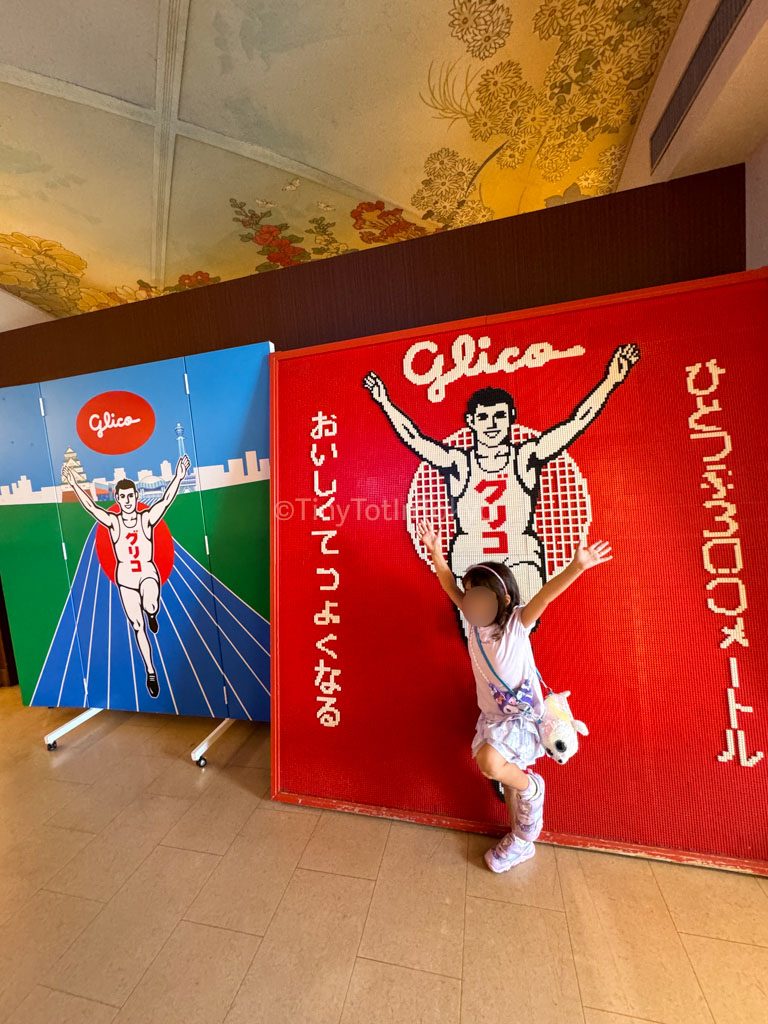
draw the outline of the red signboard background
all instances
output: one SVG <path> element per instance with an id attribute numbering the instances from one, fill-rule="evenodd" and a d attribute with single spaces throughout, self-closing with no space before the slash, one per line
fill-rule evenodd
<path id="1" fill-rule="evenodd" d="M 532 640 L 538 668 L 555 691 L 570 690 L 575 715 L 589 724 L 577 755 L 562 768 L 550 761 L 538 762 L 548 784 L 543 840 L 697 861 L 768 873 L 768 574 L 765 403 L 768 396 L 768 270 L 602 298 L 273 355 L 273 795 L 278 799 L 384 815 L 496 834 L 505 831 L 505 810 L 471 759 L 469 748 L 478 712 L 468 655 L 453 609 L 428 564 L 419 556 L 406 524 L 404 506 L 420 460 L 398 438 L 362 378 L 373 370 L 424 435 L 443 440 L 464 426 L 466 400 L 487 385 L 514 396 L 519 427 L 540 432 L 566 419 L 600 380 L 617 345 L 639 345 L 641 357 L 598 416 L 567 450 L 586 482 L 591 505 L 589 540 L 607 539 L 613 546 L 613 561 L 588 571 L 546 611 Z M 512 371 L 464 375 L 446 385 L 443 401 L 429 401 L 426 386 L 414 384 L 403 374 L 404 355 L 416 341 L 432 340 L 450 370 L 452 344 L 459 334 L 490 338 L 489 364 L 508 346 L 524 354 L 534 344 L 561 351 L 580 345 L 584 353 Z M 732 525 L 713 521 L 727 506 L 705 508 L 719 484 L 705 482 L 722 437 L 699 438 L 702 429 L 726 431 L 733 450 L 716 463 Z M 320 659 L 336 670 L 338 724 L 322 725 L 316 667 Z M 705 364 L 716 359 L 717 389 L 700 399 L 689 389 L 689 366 L 703 364 L 691 388 L 704 391 L 713 379 Z M 739 539 L 708 551 L 722 573 L 708 572 L 702 550 L 713 533 Z M 335 415 L 338 433 L 312 441 L 313 417 Z M 329 523 L 318 518 L 313 490 L 334 491 Z M 326 600 L 337 601 L 340 622 L 315 625 Z M 326 555 L 313 531 L 336 529 Z M 425 373 L 433 357 L 423 351 L 413 364 Z M 701 404 L 715 405 L 689 424 Z M 707 588 L 716 578 L 741 581 Z M 717 614 L 706 603 L 741 614 Z"/>

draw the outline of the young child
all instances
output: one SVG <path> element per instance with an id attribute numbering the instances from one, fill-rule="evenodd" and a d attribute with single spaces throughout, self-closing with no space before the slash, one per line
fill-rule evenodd
<path id="1" fill-rule="evenodd" d="M 462 578 L 462 592 L 442 553 L 439 534 L 426 519 L 418 523 L 418 534 L 431 556 L 442 587 L 467 620 L 469 653 L 475 678 L 480 713 L 471 750 L 483 775 L 503 784 L 512 830 L 484 856 L 490 870 L 500 873 L 535 856 L 534 841 L 542 831 L 545 784 L 541 775 L 527 769 L 545 753 L 539 740 L 536 718 L 542 713 L 543 699 L 529 637 L 530 631 L 550 602 L 565 591 L 584 570 L 612 559 L 608 542 L 580 543 L 570 564 L 546 583 L 527 603 L 521 605 L 519 590 L 511 570 L 501 562 L 488 561 L 471 566 Z"/>

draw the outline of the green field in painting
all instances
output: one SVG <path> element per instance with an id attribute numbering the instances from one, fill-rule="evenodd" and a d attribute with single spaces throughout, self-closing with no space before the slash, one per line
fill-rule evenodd
<path id="1" fill-rule="evenodd" d="M 0 574 L 13 640 L 13 649 L 25 704 L 30 700 L 69 591 L 69 571 L 73 576 L 93 521 L 77 503 L 73 503 L 0 506 Z M 269 480 L 206 491 L 199 493 L 179 494 L 165 518 L 174 539 L 243 600 L 268 620 L 269 614 Z M 63 561 L 62 532 L 67 543 L 68 563 Z M 210 557 L 206 556 L 204 535 L 207 531 Z"/>
<path id="2" fill-rule="evenodd" d="M 244 601 L 265 618 L 270 619 L 269 546 L 270 506 L 270 486 L 267 480 L 202 492 L 204 512 L 209 543 L 211 572 Z M 170 517 L 175 508 L 175 503 L 169 512 L 168 521 L 172 534 L 178 536 Z M 196 556 L 205 565 L 205 550 Z M 180 533 L 177 538 L 183 544 Z"/>
<path id="3" fill-rule="evenodd" d="M 69 581 L 63 556 L 61 535 L 55 504 L 31 504 L 20 506 L 0 506 L 0 577 L 13 640 L 13 650 L 24 702 L 30 700 L 69 590 Z"/>

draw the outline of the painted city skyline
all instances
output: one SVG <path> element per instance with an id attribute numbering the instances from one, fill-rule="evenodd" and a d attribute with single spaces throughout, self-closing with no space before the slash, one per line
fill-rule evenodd
<path id="1" fill-rule="evenodd" d="M 270 467 L 268 458 L 260 459 L 255 450 L 243 452 L 243 457 L 231 459 L 221 464 L 203 467 L 192 465 L 182 484 L 181 492 L 227 487 L 269 479 Z M 85 489 L 96 500 L 112 499 L 115 484 L 122 479 L 132 479 L 137 485 L 141 500 L 149 504 L 161 495 L 174 474 L 176 461 L 165 459 L 160 463 L 160 472 L 156 474 L 151 469 L 141 468 L 132 475 L 122 466 L 116 466 L 109 478 L 104 476 L 90 477 L 85 466 Z M 62 503 L 65 494 L 72 493 L 71 487 L 63 482 L 34 489 L 31 479 L 23 473 L 18 480 L 0 484 L 0 505 L 51 503 Z"/>
<path id="2" fill-rule="evenodd" d="M 181 491 L 207 489 L 269 479 L 269 459 L 258 456 L 269 452 L 268 420 L 269 398 L 268 364 L 263 354 L 269 343 L 265 343 L 45 382 L 0 389 L 0 504 L 55 503 L 75 496 L 59 477 L 71 449 L 81 466 L 97 500 L 107 500 L 111 484 L 122 478 L 132 479 L 150 502 L 158 498 L 172 477 L 180 453 L 187 452 L 192 464 Z M 79 410 L 95 396 L 117 391 L 132 392 L 150 404 L 155 418 L 154 429 L 143 445 L 122 455 L 106 454 L 88 446 L 79 435 L 76 422 Z M 194 404 L 194 417 L 189 397 L 199 395 L 202 400 Z"/>

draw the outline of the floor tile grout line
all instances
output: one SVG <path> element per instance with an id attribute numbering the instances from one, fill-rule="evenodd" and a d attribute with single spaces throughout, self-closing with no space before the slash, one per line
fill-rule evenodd
<path id="1" fill-rule="evenodd" d="M 573 854 L 584 882 L 584 886 L 591 910 L 600 920 L 600 915 L 595 903 L 593 894 L 584 876 L 584 871 L 579 858 L 582 853 L 589 855 L 591 851 L 584 851 L 579 848 L 569 848 L 563 847 L 558 849 L 555 855 L 558 862 L 558 876 L 559 874 L 559 862 L 560 850 L 567 851 L 573 849 Z M 566 921 L 568 921 L 568 901 L 563 897 L 566 916 Z M 616 968 L 616 955 L 611 947 L 610 952 L 613 959 L 614 968 Z M 578 967 L 574 961 L 576 967 L 577 979 L 579 979 L 579 974 Z M 570 857 L 570 852 L 562 854 Z M 579 987 L 581 990 L 581 984 L 579 980 Z"/>
<path id="2" fill-rule="evenodd" d="M 381 869 L 387 846 L 390 840 L 392 828 L 391 829 L 392 822 L 390 821 L 385 840 L 382 848 L 382 852 L 377 871 L 376 878 L 372 880 L 374 884 L 372 889 L 371 896 L 366 914 L 366 917 L 356 951 L 356 959 L 360 954 L 360 949 L 368 923 L 373 902 L 379 882 Z"/>
<path id="3" fill-rule="evenodd" d="M 388 826 L 385 839 L 381 849 L 381 853 L 379 857 L 376 872 L 376 879 L 373 881 L 378 881 L 379 873 L 383 862 L 384 854 L 392 829 L 392 819 L 388 819 Z"/>
<path id="4" fill-rule="evenodd" d="M 595 1010 L 600 1013 L 609 1013 L 620 1018 L 624 1017 L 628 1020 L 634 1020 L 643 1022 L 643 1024 L 666 1024 L 666 1022 L 656 1020 L 636 1015 L 637 1014 L 627 1015 L 613 1011 L 608 1011 L 601 1007 L 597 1007 L 589 1005 L 585 1005 L 585 1009 Z"/>
<path id="5" fill-rule="evenodd" d="M 165 940 L 155 954 L 147 964 L 144 970 L 126 997 L 121 1006 L 121 1010 L 126 1006 L 147 975 L 150 970 L 176 931 L 179 925 L 184 919 L 182 915 L 175 923 Z"/>
<path id="6" fill-rule="evenodd" d="M 125 811 L 143 797 L 149 795 L 149 790 L 162 773 L 161 769 L 156 776 L 141 789 L 137 792 L 133 799 L 110 819 L 98 833 L 91 833 L 87 830 L 77 829 L 68 829 L 71 831 L 85 831 L 96 836 L 100 836 Z M 108 783 L 109 775 L 113 774 L 113 770 L 123 766 L 129 759 L 130 755 L 126 755 L 126 757 L 118 763 L 114 765 L 105 778 L 96 783 L 90 784 L 94 787 L 99 784 L 104 783 Z M 67 805 L 57 810 L 51 817 L 65 810 Z M 63 827 L 61 826 L 49 825 L 49 827 Z M 136 755 L 139 756 L 154 756 L 152 755 Z M 74 803 L 74 799 L 68 803 Z M 44 823 L 48 824 L 49 819 Z M 67 865 L 62 865 L 62 868 Z"/>
<path id="7" fill-rule="evenodd" d="M 39 982 L 36 983 L 55 992 L 70 996 L 74 998 L 91 1001 L 109 1007 L 118 1011 L 122 1010 L 122 1004 L 108 1003 L 103 1000 L 96 999 L 89 996 L 85 996 L 81 993 L 72 991 L 68 989 L 48 984 L 43 985 Z M 29 996 L 29 991 L 19 1005 L 23 1005 L 23 1001 Z M 14 1011 L 18 1010 L 18 1005 Z"/>
<path id="8" fill-rule="evenodd" d="M 370 956 L 363 954 L 358 954 L 355 958 L 380 964 L 383 966 L 393 967 L 416 974 L 426 974 L 435 977 L 454 982 L 461 982 L 460 978 L 456 976 L 430 970 L 426 968 L 416 967 L 392 961 L 383 960 L 377 957 Z"/>
<path id="9" fill-rule="evenodd" d="M 188 911 L 218 865 L 217 863 L 211 869 L 206 876 L 201 882 L 185 909 L 181 911 L 165 940 L 155 954 L 147 964 L 141 975 L 121 1005 L 121 1009 L 126 1005 L 153 965 L 162 951 L 168 943 L 171 937 L 175 932 L 181 922 L 185 919 L 185 915 Z M 148 856 L 163 844 L 157 843 L 154 848 Z M 182 851 L 187 852 L 199 853 L 201 851 Z"/>
<path id="10" fill-rule="evenodd" d="M 97 832 L 94 832 L 88 829 L 80 828 L 74 828 L 67 826 L 54 825 L 46 821 L 40 827 L 44 825 L 49 828 L 55 828 L 64 831 L 76 832 L 90 836 L 95 839 L 105 830 L 103 829 Z M 62 863 L 62 867 L 67 866 Z M 104 827 L 106 828 L 111 822 Z"/>
<path id="11" fill-rule="evenodd" d="M 340 1010 L 338 1020 L 342 1022 L 348 998 L 352 978 L 357 960 L 360 958 L 360 949 L 368 922 L 378 880 L 379 873 L 384 854 L 391 832 L 391 823 L 390 821 L 385 840 L 382 846 L 382 850 L 377 869 L 376 879 L 366 879 L 373 882 L 370 893 L 364 922 L 362 927 L 353 959 L 351 968 Z M 353 876 L 341 876 L 344 877 L 355 877 Z"/>
<path id="12" fill-rule="evenodd" d="M 19 906 L 11 910 L 0 923 L 4 926 L 28 906 L 31 901 L 43 891 L 49 892 L 53 895 L 64 896 L 82 900 L 87 902 L 98 903 L 104 902 L 90 897 L 72 896 L 72 894 L 55 892 L 55 890 L 49 890 L 47 887 L 54 877 L 76 857 L 81 850 L 74 854 L 59 868 L 54 869 L 53 873 L 37 886 L 22 902 Z M 29 839 L 35 832 L 34 828 L 29 836 L 24 836 Z M 91 844 L 86 843 L 82 850 Z M 61 831 L 78 831 L 66 829 Z M 101 910 L 95 915 L 99 916 Z"/>
<path id="13" fill-rule="evenodd" d="M 732 945 L 745 946 L 749 948 L 764 950 L 768 950 L 768 944 L 764 944 L 744 941 L 735 939 L 731 939 L 720 936 L 710 935 L 698 932 L 694 932 L 686 930 L 678 930 L 679 935 L 684 935 L 696 938 L 701 938 L 717 942 L 724 942 Z"/>
<path id="14" fill-rule="evenodd" d="M 378 878 L 373 878 L 369 875 L 362 875 L 352 874 L 347 871 L 342 871 L 310 867 L 301 864 L 297 866 L 303 871 L 340 877 L 351 878 L 367 881 L 376 882 Z"/>
<path id="15" fill-rule="evenodd" d="M 711 1024 L 716 1024 L 716 1018 L 704 991 L 703 986 L 685 944 L 682 939 L 682 934 L 678 928 L 673 914 L 665 897 L 654 868 L 653 862 L 648 860 L 649 870 L 675 933 L 691 971 L 697 987 L 700 993 L 711 1019 Z"/>
<path id="16" fill-rule="evenodd" d="M 222 1018 L 222 1024 L 229 1015 L 233 1008 L 243 986 L 253 966 L 255 960 L 261 947 L 263 940 L 263 936 L 251 936 L 258 939 L 255 950 L 231 999 Z M 244 935 L 249 933 L 240 933 Z"/>
<path id="17" fill-rule="evenodd" d="M 464 907 L 462 927 L 461 972 L 459 987 L 459 1024 L 461 1024 L 461 1020 L 463 1013 L 464 987 L 465 958 L 467 929 L 467 915 L 469 894 L 468 893 L 468 886 L 470 855 L 470 836 L 467 835 L 466 857 L 464 883 Z"/>
<path id="18" fill-rule="evenodd" d="M 48 883 L 40 888 L 39 892 L 46 892 L 55 895 L 78 899 L 99 903 L 105 907 L 112 897 L 110 897 L 106 900 L 95 896 L 83 896 L 79 894 L 50 888 Z"/>
<path id="19" fill-rule="evenodd" d="M 222 853 L 196 847 L 178 845 L 167 841 L 167 837 L 173 829 L 173 827 L 160 842 L 157 843 L 157 846 L 161 846 L 167 849 L 207 854 L 220 857 L 225 857 L 238 837 L 240 834 L 235 834 L 230 841 L 226 850 Z"/>
<path id="20" fill-rule="evenodd" d="M 261 941 L 265 935 L 254 932 L 250 932 L 228 926 L 212 924 L 208 922 L 195 920 L 187 917 L 185 911 L 185 916 L 182 917 L 179 923 L 184 923 L 204 928 L 209 928 L 238 935 L 246 936 Z"/>
<path id="21" fill-rule="evenodd" d="M 428 968 L 418 967 L 380 958 L 358 953 L 356 958 L 373 962 L 388 966 L 395 967 L 419 973 L 427 974 L 431 976 L 438 977 L 457 982 L 461 982 L 462 979 L 457 975 L 449 975 L 431 970 Z"/>
<path id="22" fill-rule="evenodd" d="M 117 1004 L 109 1003 L 95 997 L 89 996 L 83 996 L 55 986 L 37 981 L 31 990 L 30 990 L 16 1009 L 17 1010 L 34 990 L 34 987 L 39 987 L 55 993 L 71 996 L 86 1001 L 92 1002 L 98 1005 L 118 1010 L 122 1009 Z"/>
<path id="23" fill-rule="evenodd" d="M 286 805 L 269 801 L 264 802 L 263 798 L 259 798 L 259 802 L 236 834 L 235 838 L 249 838 L 243 835 L 245 830 L 258 811 L 273 811 L 279 814 L 286 814 L 290 815 L 294 814 L 300 816 L 301 812 L 297 812 L 292 810 L 285 811 Z M 306 808 L 313 813 L 318 813 L 317 809 Z M 310 838 L 315 833 L 313 828 Z M 322 816 L 322 811 L 319 815 Z"/>
<path id="24" fill-rule="evenodd" d="M 47 972 L 53 970 L 60 960 L 93 922 L 99 917 L 103 910 L 102 906 L 90 921 L 86 922 L 83 926 L 73 937 L 60 956 L 53 960 L 45 969 Z M 20 910 L 27 906 L 36 895 L 43 891 L 41 886 L 30 897 L 19 909 Z M 21 1006 L 30 993 L 31 988 L 13 1009 L 12 1014 Z M 97 902 L 83 897 L 68 897 L 84 902 Z M 52 986 L 46 986 L 56 991 L 60 991 Z M 7 920 L 10 921 L 14 914 L 13 912 Z M 66 992 L 66 994 L 75 996 L 75 993 Z M 68 895 L 64 894 L 53 893 L 53 895 Z M 41 984 L 37 980 L 34 984 Z M 83 998 L 81 995 L 77 998 Z M 112 1004 L 105 1004 L 111 1006 Z"/>
<path id="25" fill-rule="evenodd" d="M 72 940 L 62 952 L 58 958 L 50 965 L 49 970 L 53 970 L 67 954 L 75 943 L 89 927 L 95 923 L 108 908 L 112 902 L 158 848 L 161 844 L 156 842 L 155 845 L 146 855 L 107 902 L 105 902 L 91 920 Z M 86 897 L 73 897 L 79 899 L 89 899 Z"/>
<path id="26" fill-rule="evenodd" d="M 270 927 L 285 897 L 285 895 L 295 876 L 300 861 L 319 824 L 322 819 L 322 815 L 319 815 L 312 828 L 296 860 L 296 862 L 290 876 L 285 885 L 264 930 L 264 938 L 266 938 Z"/>
<path id="27" fill-rule="evenodd" d="M 351 984 L 352 977 L 354 973 L 355 966 L 358 958 L 355 954 L 351 959 L 348 976 L 344 990 L 344 995 L 339 1007 L 339 1011 L 336 1020 L 336 1024 L 340 1024 L 343 1018 Z M 373 891 L 372 889 L 370 898 L 372 899 Z"/>
<path id="28" fill-rule="evenodd" d="M 208 853 L 211 851 L 203 850 L 199 850 L 194 848 L 179 846 L 166 842 L 167 837 L 177 826 L 194 808 L 203 797 L 209 795 L 210 790 L 206 790 L 184 813 L 165 835 L 158 845 L 162 845 L 174 849 L 188 849 L 192 852 L 197 852 Z M 259 802 L 252 810 L 239 830 L 235 832 L 223 854 L 214 854 L 214 855 L 223 857 L 227 855 L 237 839 L 241 836 L 243 830 L 251 819 L 255 811 L 259 809 L 260 805 L 261 797 L 258 797 Z"/>
<path id="29" fill-rule="evenodd" d="M 45 818 L 38 824 L 45 825 L 57 814 L 64 810 L 88 789 L 92 789 L 95 783 L 85 783 L 67 779 L 60 779 L 55 777 L 51 777 L 44 780 L 34 779 L 30 784 L 29 790 L 20 791 L 17 796 L 22 797 L 29 791 L 38 787 L 41 781 L 58 783 L 69 786 L 77 786 L 81 792 L 76 792 L 71 795 L 70 799 L 55 808 L 48 817 Z"/>
<path id="30" fill-rule="evenodd" d="M 561 898 L 563 905 L 563 910 L 571 955 L 581 1011 L 582 1021 L 586 1022 L 586 1017 L 580 979 L 574 951 L 573 942 L 567 908 L 567 902 L 564 897 L 562 881 L 560 875 L 560 868 L 556 851 L 554 855 L 556 877 Z"/>
<path id="31" fill-rule="evenodd" d="M 499 899 L 498 898 L 471 893 L 466 895 L 468 899 L 475 899 L 507 906 L 512 906 L 520 908 L 525 908 L 560 914 L 565 914 L 565 910 L 557 908 L 542 906 L 536 903 L 520 903 L 515 901 Z"/>
<path id="32" fill-rule="evenodd" d="M 249 966 L 235 992 L 223 1020 L 228 1016 L 234 1006 L 237 999 L 256 958 L 259 952 L 269 929 L 285 896 L 285 894 L 295 875 L 299 862 L 321 819 L 321 815 L 319 815 L 297 859 L 296 864 L 284 888 L 269 920 L 264 929 L 264 933 L 259 939 L 259 943 Z M 252 812 L 255 814 L 258 807 Z M 248 820 L 251 821 L 252 814 Z"/>

